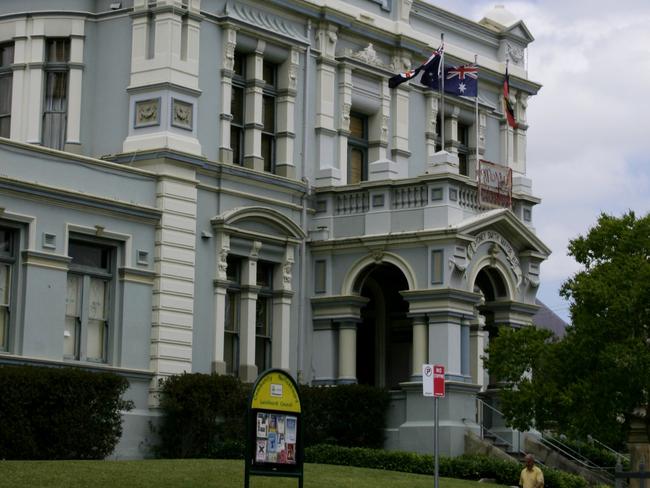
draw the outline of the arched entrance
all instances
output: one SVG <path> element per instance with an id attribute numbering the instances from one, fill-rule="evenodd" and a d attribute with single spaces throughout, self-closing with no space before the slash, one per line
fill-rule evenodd
<path id="1" fill-rule="evenodd" d="M 412 330 L 411 321 L 407 318 L 408 304 L 398 292 L 409 289 L 407 281 L 401 270 L 392 264 L 384 262 L 370 265 L 360 273 L 355 282 L 354 289 L 360 296 L 368 299 L 367 304 L 361 310 L 361 319 L 357 331 L 356 358 L 357 383 L 385 387 L 397 387 L 399 383 L 409 379 L 411 364 Z"/>
<path id="2" fill-rule="evenodd" d="M 484 330 L 487 334 L 487 345 L 498 333 L 498 324 L 495 323 L 495 306 L 498 301 L 505 301 L 509 300 L 508 289 L 505 279 L 498 268 L 487 266 L 480 270 L 476 277 L 474 285 L 474 291 L 478 292 L 482 295 L 483 299 L 478 306 L 478 320 L 482 325 Z M 482 382 L 487 388 L 495 381 L 486 374 Z"/>

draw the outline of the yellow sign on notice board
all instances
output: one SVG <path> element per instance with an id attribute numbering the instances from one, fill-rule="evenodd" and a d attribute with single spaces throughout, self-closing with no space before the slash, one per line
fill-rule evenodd
<path id="1" fill-rule="evenodd" d="M 253 393 L 253 397 L 251 405 L 252 409 L 273 410 L 300 413 L 301 407 L 299 397 L 291 378 L 285 372 L 277 371 L 271 371 L 259 380 Z"/>

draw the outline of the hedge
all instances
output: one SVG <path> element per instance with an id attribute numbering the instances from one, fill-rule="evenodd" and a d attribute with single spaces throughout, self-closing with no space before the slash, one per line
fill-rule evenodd
<path id="1" fill-rule="evenodd" d="M 320 445 L 307 448 L 305 454 L 305 461 L 311 463 L 343 465 L 405 472 L 419 474 L 433 475 L 434 467 L 432 456 L 406 452 L 361 448 L 348 448 L 330 445 Z M 474 480 L 485 478 L 494 479 L 497 483 L 505 485 L 518 485 L 519 477 L 522 466 L 515 462 L 506 461 L 481 455 L 464 455 L 454 458 L 440 457 L 439 474 L 444 477 Z M 543 467 L 545 479 L 545 488 L 587 488 L 587 482 L 581 477 L 553 469 Z"/>
<path id="2" fill-rule="evenodd" d="M 386 416 L 390 400 L 387 390 L 365 385 L 341 385 L 334 387 L 317 387 L 301 386 L 300 391 L 303 405 L 304 445 L 308 446 L 325 443 L 349 447 L 358 447 L 381 448 L 384 442 L 386 420 Z"/>
<path id="3" fill-rule="evenodd" d="M 161 401 L 160 405 L 163 415 L 157 430 L 161 441 L 156 449 L 156 454 L 161 457 L 178 458 L 214 457 L 225 458 L 239 458 L 243 456 L 245 437 L 245 414 L 250 385 L 244 385 L 236 378 L 230 376 L 210 375 L 198 373 L 185 374 L 169 377 L 161 382 Z"/>
<path id="4" fill-rule="evenodd" d="M 125 378 L 111 373 L 96 373 L 74 368 L 59 368 L 24 366 L 0 366 L 0 417 L 2 424 L 0 431 L 0 459 L 102 459 L 112 452 L 120 438 L 122 430 L 121 411 L 132 409 L 132 403 L 121 399 L 129 384 Z"/>
<path id="5" fill-rule="evenodd" d="M 185 374 L 170 377 L 161 382 L 161 404 L 162 416 L 157 431 L 160 441 L 155 451 L 159 457 L 189 458 L 204 457 L 243 458 L 246 431 L 245 416 L 251 385 L 242 383 L 235 377 L 195 373 Z M 299 385 L 302 402 L 304 435 L 304 445 L 308 446 L 325 442 L 344 446 L 379 447 L 383 445 L 386 412 L 390 402 L 387 390 L 363 385 L 344 385 L 331 388 L 325 387 L 314 387 Z"/>

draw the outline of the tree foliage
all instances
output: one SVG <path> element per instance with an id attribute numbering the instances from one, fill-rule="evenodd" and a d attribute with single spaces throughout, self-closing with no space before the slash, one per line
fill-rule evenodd
<path id="1" fill-rule="evenodd" d="M 554 342 L 543 331 L 527 328 L 517 331 L 502 330 L 499 337 L 490 343 L 488 369 L 504 383 L 502 408 L 511 425 L 517 428 L 555 429 L 578 438 L 590 434 L 606 442 L 617 444 L 624 442 L 632 414 L 637 408 L 647 406 L 650 387 L 650 214 L 640 219 L 630 212 L 619 218 L 603 214 L 585 236 L 580 236 L 570 242 L 569 253 L 583 267 L 562 285 L 561 294 L 571 301 L 572 324 L 563 340 Z"/>

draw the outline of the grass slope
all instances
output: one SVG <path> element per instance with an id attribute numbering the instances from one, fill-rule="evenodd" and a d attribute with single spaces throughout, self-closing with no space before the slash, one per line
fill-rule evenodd
<path id="1" fill-rule="evenodd" d="M 244 461 L 218 460 L 148 460 L 144 461 L 0 461 L 0 487 L 23 488 L 172 488 L 241 488 L 243 484 Z M 432 488 L 434 477 L 370 469 L 312 464 L 306 464 L 304 488 Z M 292 488 L 298 486 L 298 479 L 251 477 L 251 488 Z M 479 488 L 475 481 L 441 478 L 440 488 Z M 500 485 L 480 484 L 480 488 L 494 488 Z"/>

